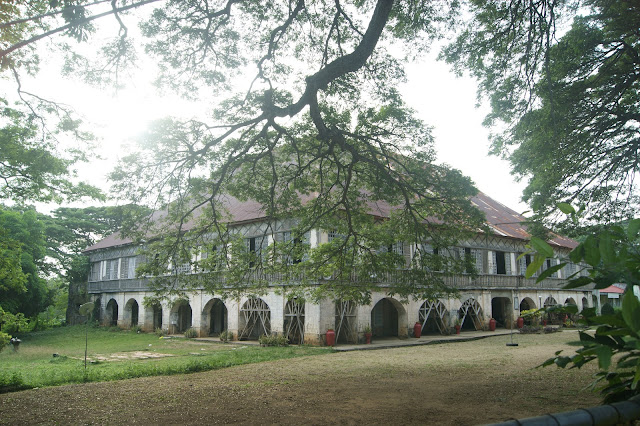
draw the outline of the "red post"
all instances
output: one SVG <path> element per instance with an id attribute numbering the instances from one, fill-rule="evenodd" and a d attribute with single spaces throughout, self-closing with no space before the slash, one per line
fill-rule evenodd
<path id="1" fill-rule="evenodd" d="M 522 317 L 518 317 L 517 322 L 517 326 L 519 329 L 523 328 L 524 324 L 524 318 Z"/>
<path id="2" fill-rule="evenodd" d="M 419 338 L 421 337 L 422 324 L 418 322 L 416 322 L 414 326 L 414 337 Z"/>
<path id="3" fill-rule="evenodd" d="M 326 333 L 326 345 L 329 346 L 335 346 L 335 332 L 333 329 L 329 329 Z"/>
<path id="4" fill-rule="evenodd" d="M 489 322 L 489 330 L 491 331 L 495 331 L 496 329 L 496 320 L 493 318 L 491 318 Z"/>

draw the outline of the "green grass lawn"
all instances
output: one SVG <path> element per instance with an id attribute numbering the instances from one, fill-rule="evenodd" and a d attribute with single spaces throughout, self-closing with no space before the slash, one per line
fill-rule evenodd
<path id="1" fill-rule="evenodd" d="M 70 326 L 22 335 L 20 349 L 16 353 L 9 347 L 0 353 L 0 393 L 17 390 L 74 383 L 116 380 L 139 377 L 178 374 L 217 369 L 237 365 L 310 355 L 328 354 L 332 349 L 306 346 L 272 347 L 248 346 L 199 341 L 181 338 L 160 338 L 154 334 L 134 333 L 127 331 L 113 331 L 103 328 L 88 328 L 88 366 L 84 372 L 85 326 Z M 149 356 L 160 356 L 156 358 L 141 359 Z"/>

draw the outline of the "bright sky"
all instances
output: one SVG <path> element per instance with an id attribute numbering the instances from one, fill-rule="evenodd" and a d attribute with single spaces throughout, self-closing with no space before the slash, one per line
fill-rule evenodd
<path id="1" fill-rule="evenodd" d="M 445 63 L 435 60 L 437 53 L 436 49 L 419 63 L 407 65 L 408 82 L 400 87 L 407 104 L 417 111 L 418 117 L 433 128 L 439 163 L 446 163 L 471 177 L 479 189 L 494 199 L 519 212 L 524 212 L 528 208 L 520 199 L 524 183 L 515 181 L 509 171 L 509 163 L 489 154 L 488 129 L 480 125 L 488 109 L 476 107 L 476 84 L 470 77 L 456 78 Z M 64 102 L 75 107 L 76 111 L 84 116 L 92 131 L 101 138 L 97 152 L 105 159 L 79 166 L 80 178 L 107 190 L 109 186 L 106 177 L 122 152 L 121 146 L 134 143 L 135 138 L 152 120 L 170 115 L 187 117 L 196 112 L 193 105 L 175 96 L 159 97 L 145 76 L 118 93 L 109 93 L 64 80 L 53 72 L 46 77 L 28 83 L 24 89 L 37 93 L 46 93 L 48 97 Z"/>

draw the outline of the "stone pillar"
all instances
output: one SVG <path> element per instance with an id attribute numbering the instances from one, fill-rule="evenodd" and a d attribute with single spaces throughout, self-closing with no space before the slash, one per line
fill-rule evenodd
<path id="1" fill-rule="evenodd" d="M 191 328 L 194 328 L 196 331 L 198 336 L 201 336 L 201 326 L 202 314 L 203 304 L 202 306 L 203 298 L 203 292 L 199 291 L 191 294 L 189 298 L 189 302 L 191 307 L 192 312 L 191 321 Z"/>
<path id="2" fill-rule="evenodd" d="M 270 316 L 271 334 L 276 334 L 281 335 L 284 331 L 284 308 L 286 301 L 284 295 L 280 295 L 276 294 L 272 291 L 262 299 L 269 305 L 270 312 Z"/>
<path id="3" fill-rule="evenodd" d="M 304 343 L 315 345 L 323 344 L 323 336 L 321 333 L 321 306 L 318 304 L 314 304 L 306 301 L 305 306 Z M 327 331 L 323 330 L 323 334 Z"/>
<path id="4" fill-rule="evenodd" d="M 239 326 L 239 311 L 240 307 L 238 301 L 230 299 L 225 299 L 227 300 L 223 300 L 227 309 L 227 330 L 232 333 L 233 333 L 234 339 L 238 339 Z"/>

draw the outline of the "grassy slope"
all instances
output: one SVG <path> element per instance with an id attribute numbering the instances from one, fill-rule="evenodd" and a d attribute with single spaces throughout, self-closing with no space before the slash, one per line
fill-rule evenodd
<path id="1" fill-rule="evenodd" d="M 116 380 L 128 378 L 186 373 L 216 369 L 232 366 L 308 355 L 329 353 L 330 349 L 306 347 L 265 348 L 204 342 L 174 338 L 170 339 L 160 338 L 153 334 L 137 334 L 125 331 L 114 332 L 103 328 L 89 328 L 88 357 L 95 362 L 88 364 L 85 375 L 84 364 L 85 329 L 82 325 L 54 329 L 21 336 L 23 341 L 17 353 L 9 349 L 0 353 L 0 392 L 73 383 Z M 149 354 L 166 354 L 171 356 L 153 359 L 127 359 L 131 352 L 142 351 Z M 107 356 L 120 353 L 125 359 L 117 361 L 94 361 L 100 356 Z"/>

